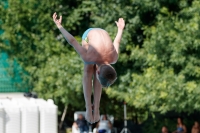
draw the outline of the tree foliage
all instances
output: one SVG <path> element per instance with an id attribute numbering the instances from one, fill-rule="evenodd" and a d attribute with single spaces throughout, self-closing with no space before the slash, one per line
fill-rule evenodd
<path id="1" fill-rule="evenodd" d="M 6 1 L 1 1 L 0 11 L 1 17 L 1 29 L 5 30 L 0 40 L 0 48 L 6 50 L 10 55 L 18 60 L 26 71 L 30 73 L 30 84 L 33 88 L 41 97 L 54 99 L 65 104 L 71 104 L 78 107 L 84 106 L 81 81 L 82 75 L 83 65 L 78 55 L 65 41 L 54 24 L 51 17 L 55 11 L 59 14 L 63 16 L 63 26 L 76 37 L 79 42 L 82 34 L 88 27 L 98 27 L 106 29 L 114 40 L 117 30 L 114 22 L 121 16 L 126 20 L 126 25 L 120 47 L 120 54 L 118 62 L 114 66 L 118 73 L 118 81 L 106 91 L 107 95 L 113 100 L 113 103 L 117 103 L 115 99 L 118 101 L 125 101 L 136 110 L 148 110 L 148 111 L 165 113 L 172 110 L 179 112 L 192 112 L 200 109 L 200 99 L 198 96 L 200 93 L 200 66 L 199 68 L 200 60 L 200 35 L 199 31 L 200 17 L 200 2 L 197 0 L 188 1 L 190 0 L 153 0 L 108 0 L 104 1 L 98 0 L 93 1 L 79 0 L 38 1 L 30 0 L 8 0 L 8 8 L 4 8 Z M 5 40 L 9 40 L 9 45 L 5 45 Z M 119 108 L 120 107 L 118 106 L 110 110 Z"/>
<path id="2" fill-rule="evenodd" d="M 59 12 L 68 8 L 67 6 L 63 7 L 60 5 L 66 5 L 61 1 L 57 1 L 46 4 L 46 1 L 36 1 L 32 0 L 28 1 L 14 1 L 10 0 L 12 1 L 8 1 L 8 8 L 4 9 L 1 5 L 1 13 L 2 18 L 1 19 L 2 23 L 1 27 L 4 31 L 4 34 L 2 36 L 2 40 L 9 40 L 9 46 L 5 47 L 3 42 L 1 42 L 2 49 L 7 50 L 10 55 L 15 58 L 21 63 L 24 68 L 30 75 L 29 80 L 30 86 L 33 86 L 34 91 L 38 93 L 40 97 L 47 98 L 53 98 L 57 103 L 61 102 L 65 104 L 69 104 L 73 103 L 74 106 L 80 106 L 79 100 L 82 100 L 81 80 L 82 66 L 81 61 L 78 56 L 66 43 L 63 38 L 59 35 L 57 30 L 52 20 L 51 16 L 53 13 L 53 9 L 55 9 Z M 63 24 L 65 26 L 72 23 L 68 22 Z M 65 14 L 69 13 L 69 9 L 68 12 L 64 12 Z M 5 3 L 1 2 L 2 6 Z M 72 5 L 70 8 L 74 8 Z M 73 1 L 70 2 L 73 4 Z"/>
<path id="3" fill-rule="evenodd" d="M 130 51 L 130 54 L 122 54 L 124 57 L 123 62 L 131 63 L 132 67 L 129 67 L 127 71 L 121 78 L 117 91 L 109 90 L 110 95 L 125 99 L 129 104 L 134 106 L 137 108 L 145 108 L 153 111 L 157 111 L 163 113 L 172 110 L 179 112 L 192 112 L 200 107 L 198 94 L 200 93 L 199 85 L 199 52 L 200 48 L 199 35 L 199 9 L 200 4 L 198 0 L 191 3 L 187 1 L 174 1 L 173 5 L 178 7 L 174 9 L 161 4 L 160 2 L 156 12 L 157 14 L 152 21 L 152 23 L 143 24 L 141 28 L 143 31 L 143 40 L 142 45 L 139 44 L 134 46 L 126 45 L 127 51 Z M 126 86 L 122 86 L 125 82 Z M 135 68 L 140 69 L 135 71 Z"/>

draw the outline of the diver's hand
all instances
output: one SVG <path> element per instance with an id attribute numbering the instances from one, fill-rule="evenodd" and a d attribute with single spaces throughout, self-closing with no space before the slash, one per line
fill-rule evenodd
<path id="1" fill-rule="evenodd" d="M 116 20 L 115 22 L 118 28 L 119 29 L 123 30 L 125 26 L 125 22 L 123 18 L 119 18 L 117 22 Z"/>
<path id="2" fill-rule="evenodd" d="M 57 19 L 57 16 L 56 11 L 53 15 L 53 20 L 59 29 L 60 28 L 62 27 L 61 23 L 62 21 L 62 17 L 61 15 L 59 19 Z"/>

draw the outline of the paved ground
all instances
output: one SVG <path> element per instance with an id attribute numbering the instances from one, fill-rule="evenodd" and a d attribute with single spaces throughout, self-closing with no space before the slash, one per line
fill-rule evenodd
<path id="1" fill-rule="evenodd" d="M 24 97 L 24 93 L 0 93 L 0 99 L 9 98 L 23 98 Z"/>

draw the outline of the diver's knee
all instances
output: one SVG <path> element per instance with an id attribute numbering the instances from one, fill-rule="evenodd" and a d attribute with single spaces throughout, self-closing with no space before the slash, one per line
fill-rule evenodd
<path id="1" fill-rule="evenodd" d="M 94 68 L 94 65 L 85 65 L 84 71 L 87 73 L 93 73 L 94 69 L 93 71 Z"/>

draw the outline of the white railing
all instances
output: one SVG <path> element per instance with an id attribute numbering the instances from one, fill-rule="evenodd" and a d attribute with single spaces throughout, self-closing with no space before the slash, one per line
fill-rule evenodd
<path id="1" fill-rule="evenodd" d="M 53 100 L 48 100 L 46 101 L 42 99 L 37 99 L 29 98 L 31 99 L 25 98 L 18 98 L 13 99 L 0 99 L 0 133 L 57 133 L 57 107 L 54 103 Z"/>

